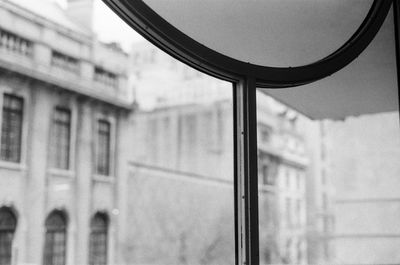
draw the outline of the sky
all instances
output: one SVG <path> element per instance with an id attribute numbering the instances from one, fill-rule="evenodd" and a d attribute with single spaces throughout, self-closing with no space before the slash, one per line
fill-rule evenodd
<path id="1" fill-rule="evenodd" d="M 108 42 L 117 42 L 121 44 L 124 50 L 130 51 L 132 43 L 133 43 L 145 40 L 141 36 L 132 29 L 116 15 L 100 0 L 94 0 L 94 22 L 93 26 L 96 33 L 101 41 Z M 62 7 L 66 7 L 67 0 L 51 0 L 56 2 L 62 6 Z"/>

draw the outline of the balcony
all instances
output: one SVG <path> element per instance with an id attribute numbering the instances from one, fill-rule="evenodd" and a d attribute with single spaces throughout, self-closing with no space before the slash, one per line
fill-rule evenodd
<path id="1" fill-rule="evenodd" d="M 6 30 L 0 29 L 0 68 L 9 71 L 15 72 L 25 76 L 51 84 L 57 87 L 95 98 L 102 101 L 125 108 L 131 108 L 130 96 L 128 96 L 126 75 L 118 74 L 102 69 L 100 74 L 97 68 L 92 61 L 85 59 L 77 58 L 70 56 L 63 52 L 55 51 L 50 47 L 50 44 L 31 41 L 26 38 L 17 35 Z"/>

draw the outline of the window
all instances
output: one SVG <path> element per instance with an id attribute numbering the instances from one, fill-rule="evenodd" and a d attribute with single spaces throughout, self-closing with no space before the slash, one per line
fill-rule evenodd
<path id="1" fill-rule="evenodd" d="M 285 174 L 286 178 L 286 188 L 290 188 L 290 173 L 291 175 L 290 170 L 288 167 L 286 170 L 286 176 Z"/>
<path id="2" fill-rule="evenodd" d="M 16 228 L 16 218 L 12 211 L 6 207 L 2 207 L 0 210 L 0 265 L 10 265 L 12 257 L 12 243 L 14 235 Z"/>
<path id="3" fill-rule="evenodd" d="M 108 228 L 108 217 L 104 214 L 98 213 L 94 215 L 91 221 L 91 226 L 89 252 L 89 265 L 103 265 L 107 264 L 107 254 L 108 234 L 107 232 Z"/>
<path id="4" fill-rule="evenodd" d="M 324 193 L 322 195 L 322 204 L 323 210 L 324 210 L 326 211 L 328 207 L 328 200 L 327 195 L 328 194 Z"/>
<path id="5" fill-rule="evenodd" d="M 118 80 L 117 75 L 100 67 L 95 67 L 94 78 L 94 80 L 99 82 L 105 85 L 112 87 L 117 87 L 118 85 Z"/>
<path id="6" fill-rule="evenodd" d="M 300 238 L 299 241 L 297 243 L 297 261 L 299 264 L 302 262 L 303 256 L 302 254 L 303 250 L 302 245 L 302 241 Z"/>
<path id="7" fill-rule="evenodd" d="M 261 132 L 261 141 L 264 143 L 266 143 L 270 141 L 270 131 L 267 129 L 263 129 Z"/>
<path id="8" fill-rule="evenodd" d="M 321 184 L 324 185 L 326 184 L 326 172 L 324 168 L 322 168 L 321 173 Z"/>
<path id="9" fill-rule="evenodd" d="M 269 170 L 269 166 L 264 164 L 263 166 L 262 164 L 262 168 L 263 184 L 266 185 L 274 185 L 274 178 L 270 171 Z"/>
<path id="10" fill-rule="evenodd" d="M 291 255 L 292 241 L 291 239 L 287 239 L 286 244 L 286 255 L 283 259 L 283 263 L 286 264 L 290 264 L 291 262 Z"/>
<path id="11" fill-rule="evenodd" d="M 268 125 L 262 124 L 258 124 L 258 131 L 260 142 L 260 143 L 265 144 L 269 143 L 271 140 L 272 128 Z"/>
<path id="12" fill-rule="evenodd" d="M 101 175 L 109 175 L 110 171 L 110 127 L 111 127 L 109 122 L 104 120 L 99 120 L 98 123 L 98 129 L 97 142 L 98 140 L 97 149 L 97 173 Z"/>
<path id="13" fill-rule="evenodd" d="M 291 200 L 290 198 L 286 198 L 286 215 L 287 227 L 291 227 L 292 226 L 291 211 L 292 209 Z"/>
<path id="14" fill-rule="evenodd" d="M 0 156 L 1 160 L 19 163 L 20 162 L 21 150 L 22 119 L 23 117 L 23 99 L 19 97 L 8 94 L 4 94 L 3 101 L 2 121 L 1 138 L 1 145 Z"/>
<path id="15" fill-rule="evenodd" d="M 79 60 L 77 60 L 77 59 L 62 53 L 56 51 L 52 51 L 51 64 L 56 67 L 61 68 L 68 71 L 75 73 L 78 73 L 79 71 Z"/>
<path id="16" fill-rule="evenodd" d="M 67 227 L 65 214 L 60 211 L 53 211 L 47 218 L 45 222 L 45 227 L 46 231 L 45 234 L 44 257 L 44 265 L 66 265 L 66 229 Z"/>
<path id="17" fill-rule="evenodd" d="M 301 225 L 302 220 L 301 213 L 301 201 L 302 200 L 298 199 L 296 201 L 296 215 L 298 223 L 297 221 L 297 223 L 300 227 Z"/>
<path id="18" fill-rule="evenodd" d="M 300 190 L 301 188 L 301 174 L 300 172 L 296 172 L 296 179 L 297 189 Z"/>
<path id="19" fill-rule="evenodd" d="M 50 143 L 51 141 L 50 149 L 51 147 L 50 164 L 53 168 L 65 169 L 69 169 L 70 143 L 70 136 L 71 118 L 71 114 L 69 110 L 57 107 L 55 110 L 52 123 L 51 138 Z"/>
<path id="20" fill-rule="evenodd" d="M 323 231 L 325 235 L 323 236 L 328 237 L 329 237 L 330 229 L 329 222 L 330 224 L 330 217 L 328 216 L 324 216 L 323 219 Z M 329 240 L 328 242 L 327 240 L 323 242 L 323 251 L 325 259 L 329 259 L 330 257 Z"/>

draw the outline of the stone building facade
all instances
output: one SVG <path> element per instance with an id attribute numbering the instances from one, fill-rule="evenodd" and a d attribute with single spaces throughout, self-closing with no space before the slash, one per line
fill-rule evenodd
<path id="1" fill-rule="evenodd" d="M 285 108 L 275 111 L 272 107 L 276 103 L 270 98 L 260 93 L 257 99 L 259 163 L 259 201 L 260 223 L 260 259 L 262 264 L 275 264 L 279 263 L 294 264 L 308 264 L 307 249 L 308 242 L 307 231 L 307 220 L 306 216 L 307 208 L 306 200 L 307 178 L 306 171 L 309 164 L 309 160 L 305 144 L 304 136 L 298 124 L 298 114 Z"/>
<path id="2" fill-rule="evenodd" d="M 299 126 L 303 127 L 305 144 L 309 158 L 309 165 L 306 172 L 307 178 L 306 182 L 307 190 L 306 194 L 307 214 L 307 227 L 308 257 L 310 264 L 330 264 L 334 263 L 335 247 L 331 239 L 335 232 L 335 219 L 333 210 L 334 192 L 334 188 L 331 177 L 329 179 L 329 171 L 330 167 L 329 156 L 327 146 L 327 137 L 325 121 L 312 121 L 302 117 L 299 121 Z"/>
<path id="3" fill-rule="evenodd" d="M 124 157 L 124 129 L 127 113 L 131 112 L 130 92 L 127 88 L 127 55 L 115 46 L 99 43 L 90 29 L 70 19 L 65 11 L 52 2 L 44 1 L 5 0 L 0 2 L 0 115 L 1 133 L 0 170 L 0 264 L 82 264 L 117 263 L 120 238 L 123 234 L 119 228 L 120 219 L 119 210 L 123 185 Z"/>

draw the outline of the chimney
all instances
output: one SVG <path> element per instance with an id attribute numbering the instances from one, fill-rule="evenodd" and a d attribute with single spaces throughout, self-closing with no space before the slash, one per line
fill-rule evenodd
<path id="1" fill-rule="evenodd" d="M 70 18 L 77 24 L 85 28 L 86 30 L 93 31 L 93 13 L 94 5 L 93 0 L 68 0 L 67 3 L 67 13 Z"/>

